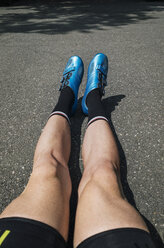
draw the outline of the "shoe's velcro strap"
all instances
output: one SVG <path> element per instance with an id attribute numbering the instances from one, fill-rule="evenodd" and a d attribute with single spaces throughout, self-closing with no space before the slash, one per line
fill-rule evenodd
<path id="1" fill-rule="evenodd" d="M 98 69 L 105 77 L 107 73 L 106 73 L 104 69 L 101 65 L 97 65 L 96 67 L 97 71 Z"/>
<path id="2" fill-rule="evenodd" d="M 75 70 L 75 67 L 68 67 L 68 68 L 64 70 L 63 75 L 63 76 L 68 73 Z"/>

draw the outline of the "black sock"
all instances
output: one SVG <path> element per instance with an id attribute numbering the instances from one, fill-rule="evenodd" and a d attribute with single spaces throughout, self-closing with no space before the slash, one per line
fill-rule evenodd
<path id="1" fill-rule="evenodd" d="M 101 119 L 108 121 L 107 117 L 106 116 L 105 110 L 102 104 L 101 97 L 101 95 L 99 90 L 98 88 L 93 90 L 88 94 L 86 101 L 86 104 L 88 108 L 88 125 L 89 125 L 95 121 Z"/>
<path id="2" fill-rule="evenodd" d="M 71 114 L 72 107 L 74 102 L 74 94 L 72 89 L 68 86 L 67 86 L 61 90 L 61 94 L 60 94 L 58 102 L 52 112 L 50 116 L 51 117 L 53 115 L 60 115 L 66 118 L 68 121 L 69 123 L 69 118 Z"/>

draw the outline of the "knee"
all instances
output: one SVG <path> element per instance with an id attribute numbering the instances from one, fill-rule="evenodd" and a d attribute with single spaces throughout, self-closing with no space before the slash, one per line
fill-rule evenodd
<path id="1" fill-rule="evenodd" d="M 60 165 L 59 161 L 54 158 L 51 154 L 52 153 L 47 152 L 46 153 L 42 153 L 38 154 L 34 161 L 32 174 L 40 176 L 40 177 L 49 178 L 57 177 L 57 171 Z"/>
<path id="2" fill-rule="evenodd" d="M 102 189 L 109 192 L 113 187 L 118 185 L 118 174 L 119 172 L 116 165 L 115 165 L 109 161 L 99 161 L 101 162 L 97 162 L 95 166 L 87 166 L 89 167 L 85 169 L 83 175 L 78 189 L 78 193 L 79 197 L 80 197 L 85 188 L 89 186 L 90 188 L 91 189 L 95 191 L 95 189 Z M 90 186 L 92 185 L 93 187 Z"/>
<path id="3" fill-rule="evenodd" d="M 57 184 L 62 188 L 63 192 L 66 192 L 69 196 L 71 195 L 72 187 L 70 175 L 69 170 L 67 165 L 61 163 L 53 156 L 49 153 L 50 154 L 41 154 L 35 161 L 33 166 L 33 170 L 31 176 L 35 180 L 41 181 L 45 183 L 50 183 L 51 181 L 53 185 L 54 182 L 55 186 Z"/>
<path id="4" fill-rule="evenodd" d="M 108 184 L 108 186 L 110 186 L 114 184 L 117 180 L 118 174 L 118 170 L 116 166 L 110 162 L 109 161 L 105 161 L 107 162 L 101 164 L 101 165 L 96 168 L 92 175 L 92 180 L 96 182 L 98 182 L 102 184 Z"/>

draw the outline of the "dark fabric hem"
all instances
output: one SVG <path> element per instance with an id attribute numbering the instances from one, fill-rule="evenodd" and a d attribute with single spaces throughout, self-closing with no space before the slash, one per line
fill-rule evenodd
<path id="1" fill-rule="evenodd" d="M 117 234 L 122 232 L 123 234 L 123 232 L 128 233 L 129 236 L 131 232 L 135 232 L 139 234 L 144 234 L 149 239 L 151 239 L 150 235 L 147 231 L 137 228 L 117 228 L 119 229 L 114 229 L 101 232 L 91 236 L 91 237 L 88 238 L 82 241 L 76 248 L 82 248 L 89 244 L 97 239 L 110 235 L 117 235 Z"/>
<path id="2" fill-rule="evenodd" d="M 16 226 L 20 227 L 24 224 L 26 224 L 25 230 L 24 228 L 22 231 L 23 232 L 28 232 L 27 229 L 31 230 L 30 229 L 31 224 L 32 225 L 34 229 L 35 227 L 38 234 L 40 230 L 40 228 L 44 231 L 48 233 L 48 234 L 53 236 L 57 236 L 60 241 L 66 246 L 66 242 L 62 235 L 54 228 L 47 224 L 37 220 L 21 217 L 6 217 L 4 218 L 0 218 L 0 226 L 3 227 L 3 224 L 5 228 L 7 224 L 10 228 L 11 227 L 15 228 Z M 20 228 L 19 231 L 21 230 Z M 38 228 L 39 226 L 39 230 Z"/>

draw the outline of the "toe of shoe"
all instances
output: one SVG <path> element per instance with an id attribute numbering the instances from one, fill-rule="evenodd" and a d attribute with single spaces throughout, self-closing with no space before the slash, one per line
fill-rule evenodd
<path id="1" fill-rule="evenodd" d="M 106 55 L 102 53 L 98 53 L 98 55 L 97 53 L 91 61 L 88 69 L 88 77 L 92 75 L 94 73 L 95 73 L 96 70 L 98 66 L 102 68 L 105 75 L 107 75 L 108 69 L 108 59 Z"/>
<path id="2" fill-rule="evenodd" d="M 76 56 L 69 57 L 71 58 L 69 59 L 66 67 L 68 71 L 68 68 L 72 68 L 73 69 L 71 77 L 69 81 L 69 85 L 68 85 L 73 91 L 75 96 L 75 100 L 72 109 L 72 114 L 74 113 L 77 107 L 77 103 L 78 93 L 79 88 L 83 75 L 84 71 L 84 67 L 82 59 L 78 56 L 74 55 Z"/>
<path id="3" fill-rule="evenodd" d="M 81 77 L 83 76 L 84 67 L 83 62 L 81 58 L 79 56 L 75 55 L 76 56 L 72 56 L 69 60 L 68 63 L 69 61 L 69 66 L 72 67 L 74 67 L 76 72 L 77 72 L 78 76 Z"/>

